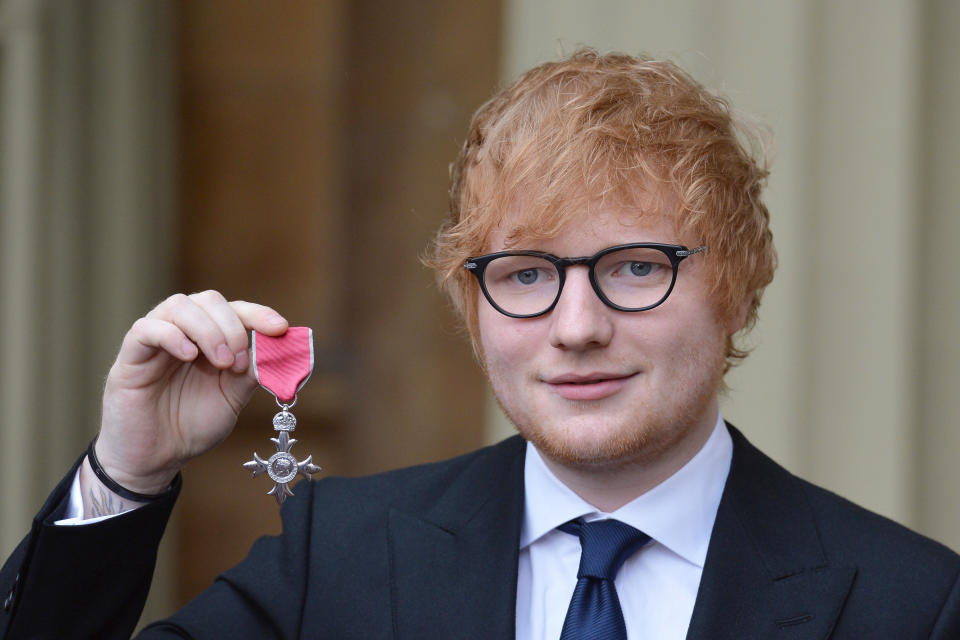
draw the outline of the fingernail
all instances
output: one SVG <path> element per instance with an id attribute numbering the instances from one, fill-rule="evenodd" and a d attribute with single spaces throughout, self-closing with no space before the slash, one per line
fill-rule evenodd
<path id="1" fill-rule="evenodd" d="M 219 362 L 224 364 L 231 363 L 233 359 L 233 354 L 228 347 L 224 344 L 220 344 L 217 348 L 215 353 L 216 357 Z"/>
<path id="2" fill-rule="evenodd" d="M 267 322 L 272 326 L 282 326 L 285 322 L 283 318 L 277 314 L 273 314 L 267 317 Z"/>
<path id="3" fill-rule="evenodd" d="M 187 357 L 193 357 L 196 353 L 195 347 L 194 343 L 188 340 L 184 339 L 182 342 L 181 347 L 182 354 Z"/>
<path id="4" fill-rule="evenodd" d="M 238 373 L 243 372 L 247 368 L 248 364 L 248 355 L 247 350 L 242 350 L 236 354 L 233 367 L 233 370 Z"/>

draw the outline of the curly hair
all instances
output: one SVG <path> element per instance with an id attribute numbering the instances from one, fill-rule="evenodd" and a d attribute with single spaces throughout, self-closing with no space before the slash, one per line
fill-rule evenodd
<path id="1" fill-rule="evenodd" d="M 481 361 L 477 324 L 478 284 L 462 266 L 467 258 L 485 253 L 492 230 L 506 223 L 509 244 L 550 237 L 599 203 L 609 202 L 636 209 L 638 216 L 646 215 L 639 201 L 656 198 L 655 214 L 672 215 L 677 235 L 707 245 L 705 265 L 718 318 L 732 318 L 749 302 L 743 334 L 755 323 L 762 292 L 773 277 L 777 259 L 769 224 L 769 213 L 760 196 L 768 175 L 761 133 L 738 121 L 725 98 L 710 92 L 672 62 L 616 53 L 601 55 L 591 49 L 581 49 L 565 59 L 536 66 L 480 107 L 473 116 L 467 138 L 451 170 L 448 218 L 436 235 L 431 254 L 425 258 L 465 323 Z M 748 354 L 730 338 L 726 347 L 728 368 Z"/>

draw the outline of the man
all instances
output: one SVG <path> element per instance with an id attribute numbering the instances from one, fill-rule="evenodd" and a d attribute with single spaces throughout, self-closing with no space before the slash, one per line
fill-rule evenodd
<path id="1" fill-rule="evenodd" d="M 960 638 L 960 557 L 947 549 L 787 474 L 720 419 L 717 399 L 727 367 L 743 356 L 733 338 L 751 325 L 776 263 L 766 208 L 759 197 L 767 172 L 746 151 L 727 106 L 669 62 L 583 51 L 529 72 L 478 110 L 453 173 L 450 220 L 439 232 L 431 263 L 463 316 L 497 399 L 522 436 L 447 462 L 351 480 L 331 478 L 303 485 L 283 509 L 284 535 L 257 541 L 248 558 L 172 618 L 146 629 L 142 637 L 239 638 Z M 287 321 L 266 307 L 207 293 L 170 297 L 132 326 L 106 382 L 102 428 L 94 450 L 106 479 L 95 476 L 87 456 L 56 490 L 0 576 L 0 586 L 10 590 L 2 637 L 127 637 L 140 612 L 162 530 L 175 498 L 180 466 L 225 438 L 255 385 L 249 370 L 247 330 L 282 335 Z"/>

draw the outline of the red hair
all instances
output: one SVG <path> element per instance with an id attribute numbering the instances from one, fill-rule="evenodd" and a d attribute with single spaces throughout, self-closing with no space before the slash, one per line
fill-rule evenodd
<path id="1" fill-rule="evenodd" d="M 709 246 L 704 258 L 719 319 L 735 318 L 747 300 L 746 329 L 753 325 L 764 287 L 772 280 L 776 262 L 768 211 L 760 197 L 768 175 L 760 135 L 736 121 L 726 100 L 710 92 L 672 62 L 584 49 L 561 61 L 543 64 L 529 71 L 478 109 L 473 117 L 467 138 L 451 171 L 449 217 L 436 236 L 432 254 L 424 261 L 436 270 L 439 282 L 464 320 L 477 350 L 478 283 L 462 266 L 466 258 L 487 252 L 490 233 L 510 215 L 510 243 L 552 236 L 599 201 L 611 201 L 623 207 L 638 207 L 641 196 L 659 196 L 657 212 L 672 217 L 679 236 Z M 728 366 L 747 354 L 730 340 L 727 347 Z"/>

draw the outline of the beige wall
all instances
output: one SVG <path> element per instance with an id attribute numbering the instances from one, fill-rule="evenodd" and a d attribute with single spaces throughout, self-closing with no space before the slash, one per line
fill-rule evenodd
<path id="1" fill-rule="evenodd" d="M 767 197 L 782 265 L 765 298 L 752 356 L 728 377 L 732 391 L 723 403 L 723 413 L 763 449 L 797 473 L 960 549 L 960 472 L 954 458 L 960 446 L 960 410 L 953 397 L 960 385 L 960 288 L 950 267 L 960 230 L 952 188 L 958 174 L 960 91 L 960 50 L 952 33 L 960 22 L 960 5 L 952 2 L 854 1 L 769 2 L 757 0 L 600 1 L 508 0 L 506 9 L 504 78 L 511 78 L 527 67 L 585 43 L 603 50 L 641 51 L 677 60 L 707 85 L 725 92 L 738 108 L 760 116 L 776 133 L 776 157 Z M 496 410 L 491 409 L 491 439 L 510 430 Z"/>
<path id="2" fill-rule="evenodd" d="M 38 506 L 97 431 L 102 381 L 126 328 L 170 286 L 172 212 L 172 115 L 168 23 L 163 2 L 133 3 L 122 0 L 94 0 L 82 3 L 35 0 L 0 0 L 0 336 L 0 556 L 6 557 L 24 535 Z M 169 590 L 155 587 L 152 602 L 161 604 Z M 167 563 L 161 561 L 156 580 L 165 585 Z"/>

